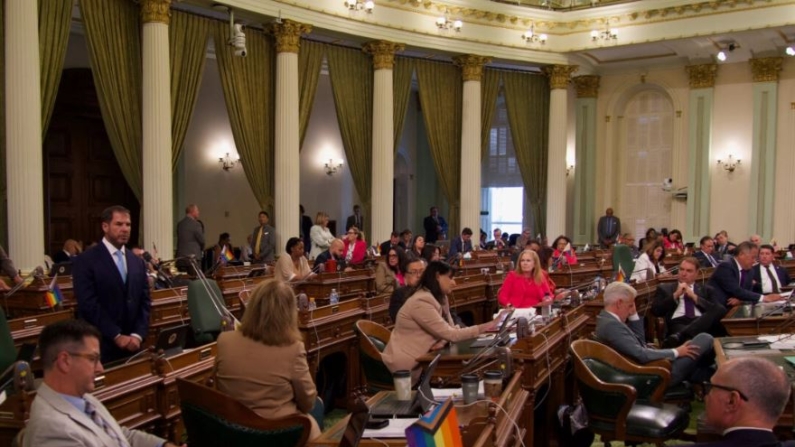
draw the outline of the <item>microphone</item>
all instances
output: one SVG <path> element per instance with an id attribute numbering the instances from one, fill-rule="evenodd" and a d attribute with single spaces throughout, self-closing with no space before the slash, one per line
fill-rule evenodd
<path id="1" fill-rule="evenodd" d="M 5 294 L 5 299 L 11 296 L 26 285 L 27 280 L 31 278 L 43 280 L 44 274 L 44 269 L 40 266 L 36 266 L 30 273 L 24 277 L 22 281 L 17 284 L 12 288 Z"/>

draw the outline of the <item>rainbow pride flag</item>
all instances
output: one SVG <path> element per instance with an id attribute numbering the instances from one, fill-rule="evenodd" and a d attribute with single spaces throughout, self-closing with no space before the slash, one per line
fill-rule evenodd
<path id="1" fill-rule="evenodd" d="M 46 303 L 50 308 L 54 308 L 58 305 L 62 303 L 63 299 L 63 295 L 57 283 L 57 275 L 55 275 L 49 286 L 49 290 L 47 292 L 45 296 Z"/>
<path id="2" fill-rule="evenodd" d="M 625 274 L 620 264 L 619 267 L 615 277 L 614 281 L 623 282 L 628 282 Z"/>
<path id="3" fill-rule="evenodd" d="M 407 428 L 405 432 L 407 441 L 409 447 L 460 447 L 463 445 L 456 411 L 452 403 L 452 399 L 448 399 L 444 404 L 438 405 L 427 415 L 420 417 L 418 421 Z"/>
<path id="4" fill-rule="evenodd" d="M 232 261 L 234 258 L 234 254 L 229 247 L 230 246 L 224 245 L 221 251 L 221 258 L 226 262 Z"/>

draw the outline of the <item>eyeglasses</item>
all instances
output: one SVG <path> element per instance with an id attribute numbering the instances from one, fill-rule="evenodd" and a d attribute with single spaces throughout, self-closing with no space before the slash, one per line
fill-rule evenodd
<path id="1" fill-rule="evenodd" d="M 405 273 L 410 274 L 420 276 L 423 274 L 424 270 L 419 270 L 409 270 Z"/>
<path id="2" fill-rule="evenodd" d="M 67 352 L 67 354 L 73 357 L 80 357 L 85 359 L 92 363 L 96 366 L 99 362 L 101 357 L 100 358 L 100 354 L 94 353 L 85 353 Z"/>
<path id="3" fill-rule="evenodd" d="M 703 382 L 702 384 L 704 391 L 705 396 L 709 394 L 712 388 L 717 388 L 725 391 L 732 392 L 737 392 L 741 399 L 747 402 L 749 401 L 748 397 L 741 391 L 735 388 L 727 386 L 717 384 L 709 382 Z"/>

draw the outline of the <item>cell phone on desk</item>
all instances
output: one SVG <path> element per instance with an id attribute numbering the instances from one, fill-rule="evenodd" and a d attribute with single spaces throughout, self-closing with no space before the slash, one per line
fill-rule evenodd
<path id="1" fill-rule="evenodd" d="M 505 331 L 508 326 L 510 319 L 514 312 L 514 308 L 509 308 L 500 312 L 502 312 L 499 323 L 498 328 L 493 332 L 501 333 Z"/>
<path id="2" fill-rule="evenodd" d="M 381 429 L 387 427 L 389 424 L 389 419 L 372 418 L 367 421 L 366 425 L 366 429 L 375 430 Z"/>
<path id="3" fill-rule="evenodd" d="M 743 348 L 755 348 L 768 347 L 771 343 L 766 341 L 760 340 L 746 340 L 748 341 L 743 341 L 742 344 Z"/>

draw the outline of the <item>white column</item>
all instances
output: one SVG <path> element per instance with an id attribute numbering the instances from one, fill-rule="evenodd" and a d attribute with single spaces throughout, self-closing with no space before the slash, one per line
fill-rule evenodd
<path id="1" fill-rule="evenodd" d="M 298 54 L 301 34 L 309 32 L 312 27 L 289 20 L 283 20 L 279 23 L 273 23 L 271 29 L 276 39 L 277 56 L 276 63 L 276 71 L 274 157 L 274 181 L 275 187 L 274 196 L 274 215 L 271 220 L 275 223 L 277 253 L 281 253 L 281 247 L 289 237 L 298 235 L 299 223 L 300 180 L 299 157 L 299 96 L 298 73 Z"/>
<path id="2" fill-rule="evenodd" d="M 460 230 L 466 227 L 471 228 L 475 236 L 479 235 L 480 223 L 481 197 L 481 101 L 481 82 L 483 65 L 489 62 L 490 58 L 474 55 L 462 55 L 454 58 L 454 63 L 461 68 L 463 83 L 462 110 L 461 167 L 460 186 Z"/>
<path id="3" fill-rule="evenodd" d="M 566 222 L 566 174 L 567 110 L 568 85 L 572 71 L 577 70 L 577 66 L 560 65 L 545 67 L 544 71 L 550 78 L 550 104 L 547 181 L 547 206 L 546 235 L 550 241 L 562 234 L 565 234 Z"/>
<path id="4" fill-rule="evenodd" d="M 372 163 L 372 190 L 370 208 L 364 211 L 369 215 L 371 225 L 369 238 L 373 244 L 389 239 L 391 233 L 394 229 L 393 217 L 394 143 L 394 116 L 393 77 L 394 57 L 395 51 L 403 51 L 404 45 L 385 41 L 374 41 L 364 45 L 363 50 L 373 56 L 374 74 Z"/>
<path id="5" fill-rule="evenodd" d="M 29 0 L 5 0 L 5 43 L 6 147 L 8 211 L 8 252 L 17 267 L 25 272 L 43 264 L 44 248 L 44 211 L 41 104 L 40 70 L 37 1 Z"/>
<path id="6" fill-rule="evenodd" d="M 172 132 L 170 80 L 169 35 L 170 0 L 145 0 L 141 2 L 142 38 L 142 66 L 143 70 L 142 87 L 142 127 L 143 139 L 142 143 L 143 181 L 143 249 L 152 251 L 155 245 L 160 256 L 170 258 L 174 250 L 173 244 L 174 236 L 172 178 Z"/>
<path id="7" fill-rule="evenodd" d="M 595 217 L 594 205 L 596 184 L 595 180 L 596 162 L 596 121 L 597 99 L 600 82 L 600 76 L 594 75 L 586 75 L 573 78 L 577 90 L 576 111 L 575 169 L 568 175 L 574 175 L 575 188 L 574 193 L 574 225 L 572 238 L 576 244 L 592 243 L 597 240 L 594 223 Z"/>

